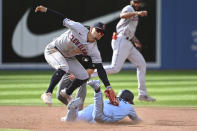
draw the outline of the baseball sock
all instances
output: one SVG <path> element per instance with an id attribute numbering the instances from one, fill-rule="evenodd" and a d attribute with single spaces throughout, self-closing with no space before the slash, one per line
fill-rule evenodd
<path id="1" fill-rule="evenodd" d="M 51 81 L 49 87 L 46 92 L 48 93 L 49 92 L 53 93 L 53 91 L 58 82 L 60 81 L 62 77 L 66 72 L 60 69 L 59 69 L 55 72 L 54 73 L 51 79 Z"/>
<path id="2" fill-rule="evenodd" d="M 83 83 L 87 82 L 88 79 L 82 80 L 75 78 L 70 86 L 66 89 L 66 93 L 69 95 L 71 95 L 75 89 L 82 85 Z"/>

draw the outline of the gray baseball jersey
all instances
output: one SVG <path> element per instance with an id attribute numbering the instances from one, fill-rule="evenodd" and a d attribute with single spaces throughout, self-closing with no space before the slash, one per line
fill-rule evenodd
<path id="1" fill-rule="evenodd" d="M 138 16 L 136 16 L 138 15 L 134 16 L 128 19 L 120 19 L 120 20 L 117 25 L 116 28 L 118 34 L 121 35 L 131 38 L 133 38 L 133 37 L 135 33 L 138 22 Z M 134 8 L 130 5 L 126 5 L 128 6 L 124 7 L 121 13 L 130 12 L 135 12 Z"/>
<path id="2" fill-rule="evenodd" d="M 111 65 L 108 65 L 104 66 L 104 68 L 108 74 L 118 73 L 121 69 L 123 65 L 126 60 L 127 59 L 137 67 L 137 71 L 138 85 L 139 95 L 148 95 L 145 83 L 146 65 L 145 59 L 144 58 L 140 52 L 135 48 L 129 39 L 133 38 L 133 37 L 135 33 L 138 22 L 138 16 L 136 15 L 129 18 L 121 18 L 116 27 L 116 32 L 117 30 L 118 35 L 117 39 L 112 39 L 111 45 L 112 45 L 113 52 Z M 134 8 L 130 5 L 128 5 L 123 8 L 121 13 L 130 12 L 135 12 Z M 96 72 L 91 75 L 93 77 L 97 76 L 97 72 Z"/>
<path id="3" fill-rule="evenodd" d="M 75 56 L 81 54 L 90 56 L 92 59 L 93 63 L 102 63 L 102 61 L 99 50 L 98 49 L 96 40 L 94 43 L 87 42 L 87 38 L 89 30 L 81 24 L 78 22 L 76 22 L 66 18 L 63 22 L 63 25 L 69 28 L 69 30 L 64 33 L 57 38 L 52 42 L 50 43 L 49 47 L 53 48 L 56 47 L 61 53 L 66 58 Z"/>
<path id="4" fill-rule="evenodd" d="M 56 69 L 60 69 L 73 74 L 80 80 L 84 80 L 89 78 L 88 74 L 84 68 L 77 60 L 74 56 L 75 56 L 79 54 L 87 55 L 91 57 L 93 63 L 102 63 L 100 53 L 97 46 L 97 42 L 87 42 L 87 38 L 89 30 L 81 24 L 77 22 L 75 22 L 66 18 L 63 22 L 63 25 L 69 28 L 69 29 L 57 38 L 50 43 L 49 43 L 45 49 L 45 58 L 48 63 L 54 68 Z"/>

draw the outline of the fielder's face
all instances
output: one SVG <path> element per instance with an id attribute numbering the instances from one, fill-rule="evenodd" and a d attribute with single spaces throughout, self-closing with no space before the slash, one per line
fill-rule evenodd
<path id="1" fill-rule="evenodd" d="M 130 1 L 130 3 L 133 7 L 135 10 L 139 10 L 141 6 L 141 2 L 138 2 Z"/>
<path id="2" fill-rule="evenodd" d="M 103 31 L 97 28 L 93 28 L 92 30 L 92 34 L 95 39 L 96 40 L 100 40 L 104 35 Z"/>

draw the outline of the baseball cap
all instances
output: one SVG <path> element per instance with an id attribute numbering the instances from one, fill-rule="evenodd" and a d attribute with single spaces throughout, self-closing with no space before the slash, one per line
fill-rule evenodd
<path id="1" fill-rule="evenodd" d="M 93 27 L 98 29 L 104 32 L 105 32 L 105 24 L 102 23 L 102 22 L 98 22 L 94 24 Z"/>
<path id="2" fill-rule="evenodd" d="M 131 0 L 129 1 L 138 2 L 142 2 L 142 0 Z"/>

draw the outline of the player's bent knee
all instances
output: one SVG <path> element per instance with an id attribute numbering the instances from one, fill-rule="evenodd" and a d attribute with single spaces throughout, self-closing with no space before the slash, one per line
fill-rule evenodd
<path id="1" fill-rule="evenodd" d="M 144 61 L 145 62 L 142 62 L 137 66 L 142 69 L 146 69 L 146 62 Z"/>
<path id="2" fill-rule="evenodd" d="M 62 77 L 66 72 L 63 70 L 59 69 L 54 73 L 55 77 L 56 77 L 61 79 Z"/>
<path id="3" fill-rule="evenodd" d="M 112 72 L 112 74 L 120 72 L 121 68 L 122 67 L 116 66 L 114 66 L 112 65 L 109 70 L 110 75 Z"/>
<path id="4" fill-rule="evenodd" d="M 137 68 L 144 69 L 146 69 L 146 63 L 144 59 L 141 59 L 141 61 L 138 61 L 136 64 Z"/>
<path id="5" fill-rule="evenodd" d="M 69 68 L 68 66 L 64 66 L 62 65 L 57 68 L 59 70 L 60 69 L 66 72 L 68 72 Z"/>
<path id="6" fill-rule="evenodd" d="M 57 95 L 57 99 L 63 103 L 63 104 L 67 105 L 68 103 L 67 99 L 66 99 L 59 94 Z"/>
<path id="7" fill-rule="evenodd" d="M 115 73 L 116 73 L 120 72 L 121 68 L 120 67 L 116 67 L 115 69 Z"/>
<path id="8" fill-rule="evenodd" d="M 84 76 L 75 77 L 81 80 L 87 80 L 91 77 L 87 74 L 89 73 L 82 75 Z"/>
<path id="9" fill-rule="evenodd" d="M 89 75 L 85 77 L 86 78 L 82 80 L 88 81 L 89 78 L 90 80 L 90 76 Z"/>

